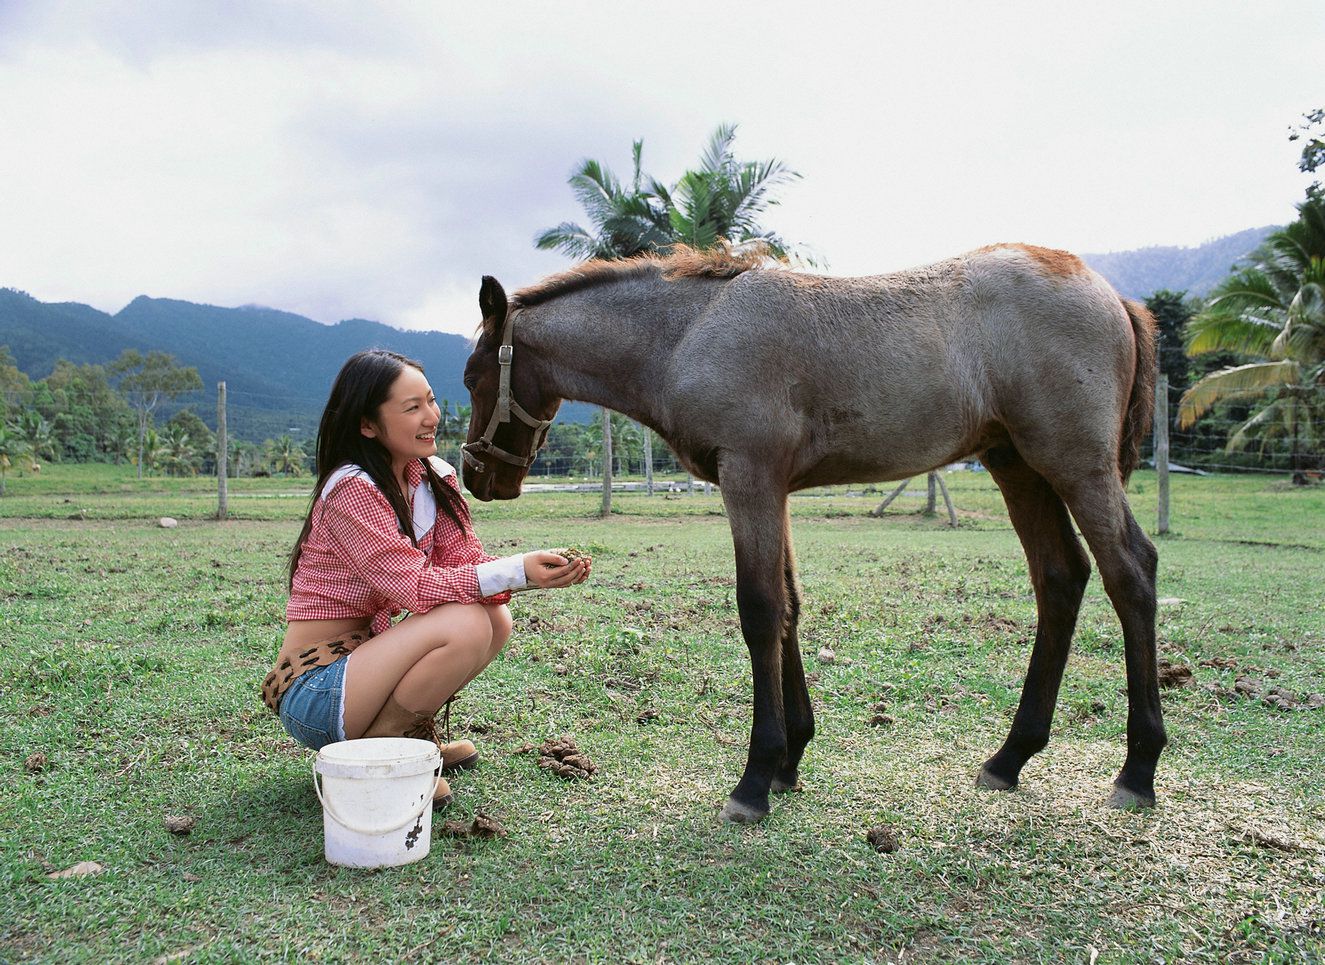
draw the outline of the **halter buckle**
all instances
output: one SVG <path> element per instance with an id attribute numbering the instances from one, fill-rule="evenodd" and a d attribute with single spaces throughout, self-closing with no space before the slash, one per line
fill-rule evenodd
<path id="1" fill-rule="evenodd" d="M 513 344 L 502 344 L 498 350 L 498 361 L 500 365 L 509 365 L 512 363 L 513 351 Z"/>

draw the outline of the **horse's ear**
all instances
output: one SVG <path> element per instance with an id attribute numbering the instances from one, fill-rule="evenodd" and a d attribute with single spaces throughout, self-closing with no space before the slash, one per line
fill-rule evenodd
<path id="1" fill-rule="evenodd" d="M 500 283 L 493 276 L 483 276 L 479 299 L 483 322 L 483 327 L 486 334 L 500 334 L 500 330 L 505 321 L 507 312 L 507 297 Z"/>

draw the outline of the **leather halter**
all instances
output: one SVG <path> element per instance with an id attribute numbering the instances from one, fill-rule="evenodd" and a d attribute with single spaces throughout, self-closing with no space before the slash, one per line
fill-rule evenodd
<path id="1" fill-rule="evenodd" d="M 482 436 L 474 442 L 465 444 L 461 450 L 464 461 L 477 472 L 486 472 L 487 464 L 477 456 L 491 457 L 527 470 L 545 441 L 547 431 L 553 420 L 538 420 L 528 414 L 513 397 L 510 386 L 513 351 L 513 313 L 508 313 L 503 329 L 501 345 L 498 350 L 499 376 L 499 388 L 492 415 Z M 512 414 L 534 430 L 527 456 L 519 457 L 492 444 L 495 434 L 501 424 L 511 421 Z"/>

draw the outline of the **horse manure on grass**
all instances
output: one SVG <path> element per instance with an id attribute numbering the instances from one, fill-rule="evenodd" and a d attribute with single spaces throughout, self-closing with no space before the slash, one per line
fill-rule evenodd
<path id="1" fill-rule="evenodd" d="M 895 831 L 887 826 L 881 825 L 869 830 L 866 834 L 866 839 L 869 844 L 876 852 L 890 854 L 899 850 L 900 845 L 898 837 Z"/>
<path id="2" fill-rule="evenodd" d="M 162 822 L 167 831 L 174 835 L 185 836 L 191 833 L 196 823 L 196 818 L 192 816 L 176 815 L 167 815 Z"/>
<path id="3" fill-rule="evenodd" d="M 1168 689 L 1190 687 L 1195 685 L 1193 673 L 1190 667 L 1182 664 L 1174 664 L 1167 660 L 1161 659 L 1158 663 L 1158 683 L 1161 688 Z"/>
<path id="4" fill-rule="evenodd" d="M 507 832 L 499 821 L 479 811 L 470 823 L 454 820 L 444 822 L 437 832 L 444 837 L 489 839 L 507 836 Z"/>
<path id="5" fill-rule="evenodd" d="M 41 752 L 37 752 L 30 755 L 25 761 L 24 766 L 26 771 L 30 773 L 36 773 L 46 769 L 48 765 L 48 760 L 47 755 Z"/>
<path id="6" fill-rule="evenodd" d="M 597 772 L 597 766 L 578 747 L 571 737 L 564 735 L 560 737 L 548 739 L 539 750 L 538 766 L 559 776 L 570 779 L 587 779 Z"/>

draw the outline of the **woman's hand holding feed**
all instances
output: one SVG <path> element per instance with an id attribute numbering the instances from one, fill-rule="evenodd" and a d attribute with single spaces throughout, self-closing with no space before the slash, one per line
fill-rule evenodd
<path id="1" fill-rule="evenodd" d="M 560 588 L 584 582 L 591 572 L 592 560 L 588 555 L 572 548 L 558 551 L 543 550 L 526 553 L 523 560 L 527 581 L 531 587 L 544 588 Z"/>

